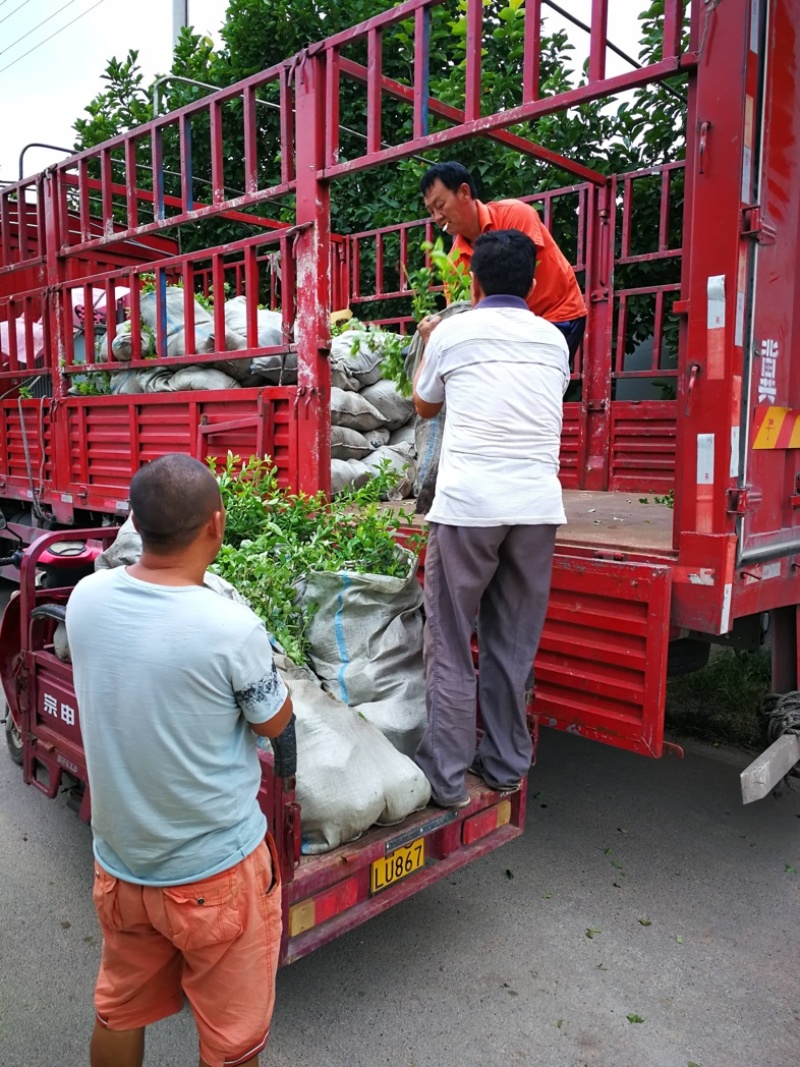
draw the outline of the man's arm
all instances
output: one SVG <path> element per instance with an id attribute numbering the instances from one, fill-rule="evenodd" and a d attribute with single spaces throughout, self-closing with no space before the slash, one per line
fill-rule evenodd
<path id="1" fill-rule="evenodd" d="M 423 354 L 414 376 L 413 389 L 413 400 L 417 414 L 422 418 L 428 419 L 436 416 L 442 409 L 444 402 L 432 403 L 421 398 L 417 391 L 417 385 L 425 364 L 425 354 L 423 348 Z M 423 343 L 426 347 L 431 334 L 441 320 L 440 316 L 433 315 L 424 317 L 418 325 L 417 329 L 423 340 Z"/>
<path id="2" fill-rule="evenodd" d="M 293 712 L 293 707 L 291 696 L 287 695 L 286 699 L 277 713 L 271 718 L 265 722 L 261 723 L 250 723 L 250 728 L 255 734 L 269 738 L 274 738 L 280 735 L 289 723 Z"/>

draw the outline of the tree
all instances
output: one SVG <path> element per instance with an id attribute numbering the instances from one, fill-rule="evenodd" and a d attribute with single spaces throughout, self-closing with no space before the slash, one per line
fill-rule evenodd
<path id="1" fill-rule="evenodd" d="M 667 83 L 645 86 L 621 101 L 595 101 L 517 126 L 513 131 L 609 175 L 682 158 L 685 144 L 686 80 L 678 76 Z M 322 8 L 317 0 L 229 0 L 220 50 L 188 28 L 183 30 L 174 52 L 171 74 L 213 85 L 226 86 L 277 63 L 311 43 L 383 11 L 388 0 L 358 0 Z M 417 183 L 426 163 L 412 157 L 394 165 L 354 174 L 333 183 L 332 230 L 346 234 L 417 217 L 422 213 Z M 484 0 L 483 113 L 504 109 L 519 101 L 524 33 L 524 0 Z M 486 138 L 474 138 L 454 148 L 429 153 L 429 162 L 456 155 L 476 175 L 482 197 L 524 195 L 574 182 L 567 173 L 514 152 Z M 93 145 L 152 117 L 151 90 L 144 86 L 136 52 L 110 61 L 103 76 L 107 87 L 86 108 L 88 116 L 75 122 L 78 149 Z M 467 57 L 466 0 L 449 0 L 431 10 L 430 95 L 457 107 L 462 107 Z M 540 93 L 552 96 L 586 80 L 586 71 L 576 69 L 567 34 L 555 32 L 542 36 L 540 60 Z M 340 148 L 342 160 L 363 154 L 366 100 L 361 88 L 342 81 Z M 383 72 L 408 86 L 413 72 L 413 23 L 406 22 L 386 31 L 383 52 Z M 218 218 L 191 227 L 182 235 L 184 251 L 212 246 L 242 235 L 240 225 Z M 652 0 L 639 17 L 641 25 L 640 59 L 644 64 L 659 57 L 664 0 Z M 202 117 L 193 122 L 194 197 L 198 202 L 208 198 L 209 140 Z M 384 137 L 395 144 L 411 138 L 412 114 L 409 104 L 385 99 L 382 112 Z M 242 131 L 233 123 L 225 131 L 226 187 L 243 189 Z M 180 191 L 180 153 L 175 130 L 164 133 L 165 190 L 177 196 Z M 660 192 L 655 186 L 637 199 L 637 230 L 647 239 L 651 229 L 657 232 Z M 626 345 L 629 350 L 652 332 L 652 311 L 643 299 L 630 315 Z M 162 112 L 184 106 L 206 90 L 174 81 L 164 84 Z M 558 202 L 555 223 L 560 243 L 569 250 L 575 240 L 576 216 L 572 202 Z M 258 108 L 259 145 L 278 144 L 280 134 L 276 111 Z M 638 285 L 667 281 L 676 264 L 637 265 Z M 149 144 L 140 146 L 142 169 L 137 175 L 138 185 L 148 188 Z M 682 180 L 677 176 L 672 187 L 673 215 L 679 219 L 682 205 Z M 291 203 L 269 208 L 287 220 L 294 217 Z M 357 44 L 347 54 L 356 61 L 366 62 L 365 46 Z M 275 160 L 266 151 L 262 165 L 264 185 Z M 431 117 L 431 129 L 445 128 L 448 122 Z M 631 270 L 620 272 L 620 282 L 627 284 Z M 112 165 L 125 166 L 121 154 Z"/>

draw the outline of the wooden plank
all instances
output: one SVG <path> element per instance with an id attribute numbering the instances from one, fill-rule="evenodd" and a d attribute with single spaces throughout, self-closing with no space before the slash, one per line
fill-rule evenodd
<path id="1" fill-rule="evenodd" d="M 747 804 L 765 797 L 772 791 L 800 759 L 800 737 L 794 734 L 785 734 L 780 737 L 743 771 L 740 776 L 743 803 Z"/>

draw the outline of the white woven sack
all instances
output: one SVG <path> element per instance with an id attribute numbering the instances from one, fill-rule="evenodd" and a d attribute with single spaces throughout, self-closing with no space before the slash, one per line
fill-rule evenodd
<path id="1" fill-rule="evenodd" d="M 415 454 L 415 428 L 413 420 L 402 427 L 392 432 L 389 438 L 388 444 L 392 447 L 403 446 L 409 445 Z"/>
<path id="2" fill-rule="evenodd" d="M 400 476 L 400 480 L 390 493 L 385 496 L 386 499 L 404 499 L 412 496 L 416 477 L 416 464 L 411 453 L 411 445 L 401 445 L 397 447 L 383 446 L 375 450 L 361 461 L 377 476 L 382 465 L 388 462 L 391 470 L 395 472 Z"/>
<path id="3" fill-rule="evenodd" d="M 172 391 L 183 391 L 240 388 L 240 384 L 237 380 L 216 367 L 206 366 L 188 366 L 175 371 L 170 380 L 169 384 Z"/>
<path id="4" fill-rule="evenodd" d="M 362 432 L 386 426 L 386 418 L 359 393 L 331 388 L 331 421 L 333 425 L 343 425 Z"/>
<path id="5" fill-rule="evenodd" d="M 138 394 L 144 391 L 140 382 L 136 371 L 132 370 L 123 371 L 115 373 L 110 376 L 110 387 L 111 393 L 115 395 L 132 394 Z"/>
<path id="6" fill-rule="evenodd" d="M 171 388 L 170 381 L 174 372 L 171 367 L 156 367 L 136 372 L 136 377 L 142 392 L 150 393 L 153 392 L 170 392 Z"/>
<path id="7" fill-rule="evenodd" d="M 390 437 L 390 431 L 385 428 L 377 428 L 372 430 L 364 431 L 364 436 L 371 446 L 371 451 L 381 447 L 389 443 Z"/>
<path id="8" fill-rule="evenodd" d="M 300 600 L 305 609 L 315 606 L 306 629 L 310 646 L 309 663 L 326 690 L 360 712 L 378 727 L 397 749 L 410 757 L 415 752 L 426 723 L 425 685 L 422 658 L 422 590 L 417 579 L 417 558 L 407 552 L 408 570 L 404 578 L 349 572 L 310 572 Z"/>
<path id="9" fill-rule="evenodd" d="M 166 333 L 166 355 L 171 357 L 187 354 L 186 341 L 184 303 L 184 291 L 182 287 L 168 286 L 165 291 L 164 310 Z M 193 351 L 197 353 L 214 352 L 213 323 L 211 315 L 200 303 L 194 300 L 195 343 Z M 141 320 L 156 337 L 158 308 L 155 291 L 141 296 L 140 306 Z"/>
<path id="10" fill-rule="evenodd" d="M 361 395 L 383 414 L 387 421 L 387 428 L 391 431 L 397 430 L 411 419 L 414 412 L 413 400 L 402 396 L 393 381 L 382 379 L 377 382 L 363 389 Z"/>
<path id="11" fill-rule="evenodd" d="M 257 328 L 257 347 L 269 347 L 284 344 L 282 317 L 280 312 L 260 308 L 256 310 Z M 231 330 L 241 335 L 244 342 L 240 347 L 246 347 L 247 331 L 247 298 L 243 294 L 225 302 L 225 312 L 226 330 Z"/>
<path id="12" fill-rule="evenodd" d="M 129 320 L 118 325 L 112 344 L 112 351 L 115 358 L 122 361 L 130 361 L 133 357 L 133 350 L 131 336 L 132 325 Z M 141 357 L 146 358 L 155 354 L 155 339 L 153 333 L 143 326 L 140 337 L 141 343 Z"/>
<path id="13" fill-rule="evenodd" d="M 301 808 L 302 851 L 307 854 L 321 853 L 358 838 L 375 823 L 388 824 L 399 822 L 428 803 L 430 798 L 430 787 L 424 775 L 410 759 L 395 750 L 379 730 L 347 705 L 325 692 L 310 671 L 293 665 L 279 653 L 274 659 L 291 693 L 296 720 L 297 752 L 296 796 Z"/>
<path id="14" fill-rule="evenodd" d="M 333 459 L 345 460 L 352 459 L 360 459 L 368 455 L 373 451 L 375 446 L 361 432 L 342 426 L 331 426 L 331 455 Z"/>
<path id="15" fill-rule="evenodd" d="M 260 356 L 253 359 L 250 365 L 251 373 L 257 375 L 269 384 L 297 384 L 297 352 L 290 352 L 283 354 L 275 354 L 267 356 Z"/>
<path id="16" fill-rule="evenodd" d="M 357 392 L 361 389 L 361 384 L 358 379 L 349 375 L 342 365 L 331 365 L 330 371 L 331 375 L 331 387 L 347 391 Z"/>
<path id="17" fill-rule="evenodd" d="M 359 488 L 367 483 L 372 478 L 372 471 L 357 459 L 344 460 L 340 459 L 331 459 L 331 494 L 335 496 L 348 486 Z"/>
<path id="18" fill-rule="evenodd" d="M 379 332 L 352 329 L 332 338 L 329 359 L 332 366 L 344 370 L 347 375 L 358 380 L 362 387 L 373 384 L 381 378 L 380 364 L 383 357 L 381 350 L 383 335 Z"/>
<path id="19" fill-rule="evenodd" d="M 432 419 L 415 418 L 415 447 L 417 463 L 417 477 L 413 493 L 417 497 L 416 510 L 418 514 L 427 514 L 434 499 L 447 408 L 443 407 L 439 413 Z M 421 335 L 417 333 L 413 338 L 405 362 L 405 370 L 408 377 L 413 381 L 424 351 L 424 346 Z M 472 305 L 465 300 L 451 304 L 437 314 L 443 319 L 470 311 Z"/>

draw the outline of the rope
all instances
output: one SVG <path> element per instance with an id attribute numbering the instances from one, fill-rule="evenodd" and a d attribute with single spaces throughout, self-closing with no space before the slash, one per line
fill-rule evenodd
<path id="1" fill-rule="evenodd" d="M 20 395 L 18 399 L 18 407 L 25 460 L 31 492 L 32 510 L 37 519 L 42 522 L 46 522 L 48 517 L 44 512 L 39 503 L 39 496 L 40 490 L 37 490 L 34 480 L 32 465 L 23 408 L 23 399 Z M 43 452 L 44 446 L 43 439 L 40 446 Z M 42 405 L 40 405 L 40 418 L 42 415 Z"/>
<path id="2" fill-rule="evenodd" d="M 720 4 L 723 0 L 704 0 L 704 21 L 702 33 L 698 51 L 698 58 L 702 56 L 709 26 L 710 17 L 712 13 Z"/>

